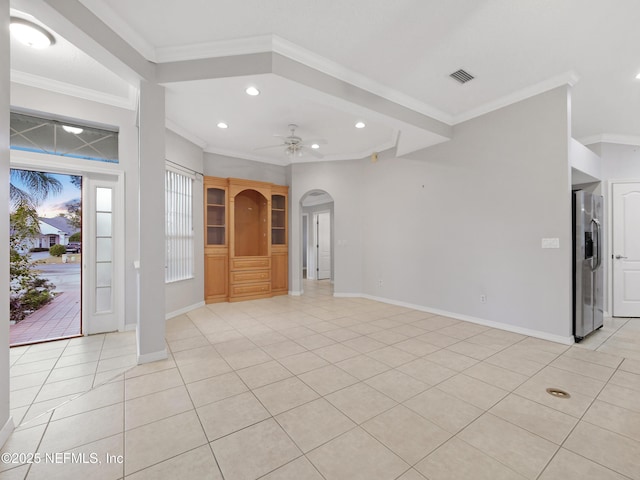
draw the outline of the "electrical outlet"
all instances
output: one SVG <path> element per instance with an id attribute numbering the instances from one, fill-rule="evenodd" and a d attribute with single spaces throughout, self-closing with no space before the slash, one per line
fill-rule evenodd
<path id="1" fill-rule="evenodd" d="M 487 303 L 487 296 L 483 294 L 484 295 L 480 295 L 480 302 L 484 304 Z"/>

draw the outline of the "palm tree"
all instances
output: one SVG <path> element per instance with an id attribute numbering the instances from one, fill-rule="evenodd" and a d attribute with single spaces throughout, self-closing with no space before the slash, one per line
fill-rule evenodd
<path id="1" fill-rule="evenodd" d="M 20 205 L 26 205 L 35 211 L 35 207 L 51 193 L 60 193 L 62 189 L 62 184 L 55 178 L 47 173 L 27 170 L 11 169 L 10 174 L 11 181 L 10 186 L 10 199 L 11 203 L 14 208 Z M 24 189 L 20 188 L 13 183 L 18 182 L 22 184 Z"/>

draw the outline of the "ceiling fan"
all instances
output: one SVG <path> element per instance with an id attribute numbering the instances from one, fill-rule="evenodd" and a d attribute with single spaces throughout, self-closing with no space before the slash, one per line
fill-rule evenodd
<path id="1" fill-rule="evenodd" d="M 321 145 L 327 144 L 327 141 L 323 139 L 304 140 L 295 134 L 295 130 L 299 127 L 295 124 L 289 124 L 288 127 L 290 132 L 288 136 L 282 135 L 274 135 L 274 137 L 282 138 L 282 143 L 277 145 L 273 145 L 256 148 L 255 150 L 262 150 L 279 148 L 283 148 L 286 155 L 290 158 L 295 156 L 302 157 L 305 153 L 320 159 L 324 158 L 323 155 L 315 151 Z"/>

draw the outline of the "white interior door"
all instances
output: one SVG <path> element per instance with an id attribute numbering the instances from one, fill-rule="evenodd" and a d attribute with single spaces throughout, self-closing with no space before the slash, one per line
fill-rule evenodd
<path id="1" fill-rule="evenodd" d="M 84 179 L 86 183 L 83 218 L 83 268 L 84 280 L 83 303 L 84 307 L 83 324 L 83 333 L 91 334 L 122 330 L 124 326 L 122 307 L 122 291 L 124 282 L 122 268 L 124 254 L 122 216 L 120 193 L 117 177 L 94 175 Z"/>
<path id="2" fill-rule="evenodd" d="M 623 317 L 640 317 L 640 183 L 615 183 L 613 187 L 613 245 L 612 249 L 613 259 L 613 315 Z"/>
<path id="3" fill-rule="evenodd" d="M 317 240 L 316 244 L 317 250 L 317 280 L 328 279 L 331 277 L 331 247 L 330 212 L 326 212 L 316 214 L 316 236 Z"/>

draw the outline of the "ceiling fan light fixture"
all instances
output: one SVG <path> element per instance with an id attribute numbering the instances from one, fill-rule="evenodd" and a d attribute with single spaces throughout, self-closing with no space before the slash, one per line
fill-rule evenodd
<path id="1" fill-rule="evenodd" d="M 17 40 L 30 47 L 36 49 L 44 49 L 55 44 L 55 39 L 52 34 L 42 27 L 30 21 L 17 17 L 10 17 L 10 31 Z"/>
<path id="2" fill-rule="evenodd" d="M 255 86 L 249 86 L 245 91 L 247 95 L 252 96 L 257 96 L 261 93 L 260 92 Z"/>
<path id="3" fill-rule="evenodd" d="M 366 127 L 366 124 L 364 122 L 360 121 L 359 121 L 355 124 L 355 128 L 362 129 Z"/>
<path id="4" fill-rule="evenodd" d="M 217 125 L 218 128 L 222 129 L 226 129 L 228 128 L 228 124 L 224 122 L 219 122 Z"/>

